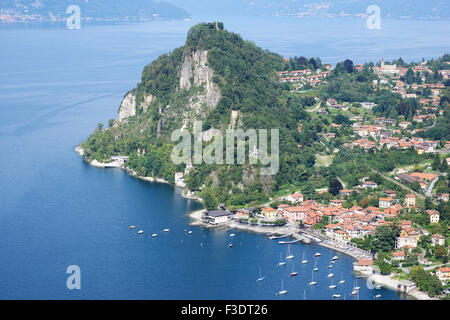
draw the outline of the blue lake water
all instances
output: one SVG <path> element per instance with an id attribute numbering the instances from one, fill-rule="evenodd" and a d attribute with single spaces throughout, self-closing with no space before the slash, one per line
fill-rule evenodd
<path id="1" fill-rule="evenodd" d="M 316 245 L 293 245 L 295 269 L 300 275 L 291 279 L 292 266 L 276 267 L 282 251 L 284 256 L 288 248 L 257 234 L 236 232 L 233 248 L 227 248 L 229 232 L 209 230 L 194 226 L 192 235 L 185 234 L 190 220 L 186 214 L 201 207 L 198 203 L 181 198 L 179 190 L 169 185 L 147 183 L 137 180 L 120 170 L 101 170 L 88 166 L 74 151 L 74 147 L 88 136 L 99 122 L 105 123 L 116 115 L 121 99 L 139 80 L 142 68 L 159 55 L 183 44 L 187 30 L 197 21 L 181 21 L 123 25 L 83 26 L 81 30 L 68 30 L 61 27 L 0 25 L 0 299 L 304 299 L 330 299 L 334 291 L 349 299 L 355 280 L 361 288 L 359 299 L 373 299 L 375 294 L 381 293 L 383 299 L 404 299 L 390 290 L 369 290 L 364 279 L 356 279 L 351 272 L 353 259 Z M 263 47 L 287 56 L 320 56 L 324 62 L 334 63 L 347 58 L 362 62 L 383 57 L 387 59 L 401 56 L 406 60 L 435 57 L 449 51 L 449 25 L 442 22 L 386 21 L 378 34 L 366 29 L 364 20 L 351 19 L 319 20 L 235 18 L 224 20 L 226 28 L 239 33 Z M 65 268 L 73 264 L 81 267 L 81 290 L 67 290 Z M 327 289 L 331 281 L 327 278 L 329 259 L 335 255 L 340 256 L 333 269 L 335 280 L 346 279 L 345 284 L 332 291 Z M 316 287 L 306 286 L 311 279 L 313 255 L 317 250 L 324 254 L 318 260 L 319 272 L 315 273 Z M 280 297 L 276 295 L 280 288 L 282 278 L 289 295 Z M 127 228 L 132 224 L 146 232 L 140 236 Z M 303 250 L 309 262 L 306 266 L 299 263 Z M 256 282 L 261 267 L 266 281 Z M 150 235 L 155 232 L 161 234 L 153 240 Z M 162 228 L 170 228 L 170 233 L 161 233 Z"/>

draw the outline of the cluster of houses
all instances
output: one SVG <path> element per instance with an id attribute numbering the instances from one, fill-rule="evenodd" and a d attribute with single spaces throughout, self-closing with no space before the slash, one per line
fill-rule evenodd
<path id="1" fill-rule="evenodd" d="M 402 210 L 416 208 L 416 197 L 412 194 L 407 194 L 402 204 L 395 198 L 396 192 L 392 190 L 384 190 L 385 196 L 378 199 L 378 207 L 371 206 L 366 208 L 355 206 L 348 208 L 343 207 L 343 200 L 337 199 L 331 200 L 329 205 L 325 205 L 312 200 L 305 200 L 301 193 L 294 193 L 278 200 L 289 200 L 291 204 L 281 204 L 274 208 L 267 206 L 258 211 L 250 208 L 237 210 L 233 213 L 222 209 L 205 212 L 202 221 L 214 225 L 226 223 L 231 220 L 237 222 L 248 221 L 250 212 L 254 214 L 253 218 L 258 218 L 266 223 L 272 221 L 284 220 L 292 225 L 297 225 L 304 228 L 311 228 L 316 224 L 322 221 L 323 217 L 327 216 L 328 224 L 323 227 L 325 235 L 337 242 L 344 244 L 355 238 L 361 238 L 375 233 L 377 227 L 384 225 L 392 225 L 393 222 L 388 219 L 398 216 Z M 417 247 L 422 236 L 430 234 L 425 230 L 415 227 L 411 221 L 400 220 L 400 235 L 396 238 L 395 245 L 396 249 L 392 254 L 392 260 L 403 261 L 409 251 Z M 445 282 L 450 279 L 450 268 L 443 268 L 437 269 L 436 274 L 441 281 Z M 446 238 L 438 233 L 431 236 L 433 246 L 441 246 L 445 245 Z M 439 212 L 435 210 L 426 210 L 431 224 L 439 222 Z M 371 259 L 358 261 L 358 268 L 370 268 L 373 262 Z M 361 187 L 368 188 L 377 188 L 376 183 L 367 180 Z M 339 191 L 341 196 L 347 196 L 356 190 L 343 190 Z M 422 257 L 424 264 L 426 259 Z"/>
<path id="2" fill-rule="evenodd" d="M 386 197 L 380 197 L 378 207 L 371 206 L 364 209 L 358 206 L 347 208 L 342 207 L 344 201 L 339 199 L 330 200 L 330 205 L 325 205 L 312 200 L 304 200 L 302 193 L 295 193 L 281 199 L 288 200 L 291 204 L 280 204 L 276 209 L 269 206 L 262 208 L 256 217 L 266 221 L 284 220 L 293 225 L 300 225 L 305 228 L 311 228 L 316 224 L 322 221 L 323 217 L 327 215 L 329 224 L 325 226 L 324 231 L 327 236 L 337 241 L 347 242 L 354 238 L 361 238 L 370 234 L 374 234 L 377 227 L 383 225 L 389 225 L 393 221 L 387 221 L 386 218 L 393 218 L 400 214 L 401 210 L 415 208 L 417 200 L 413 194 L 406 194 L 402 205 L 398 199 L 394 199 L 396 193 L 392 190 L 385 190 Z M 203 221 L 214 225 L 228 222 L 230 219 L 239 222 L 240 220 L 247 221 L 249 217 L 249 209 L 241 209 L 233 213 L 225 210 L 215 210 L 204 213 Z M 396 248 L 401 249 L 415 248 L 421 236 L 420 232 L 415 229 L 410 221 L 401 220 L 401 234 L 396 240 Z M 431 223 L 439 223 L 439 212 L 435 210 L 427 210 Z M 433 235 L 433 244 L 442 245 L 446 239 L 440 235 Z M 366 180 L 361 187 L 373 189 L 377 187 L 376 183 Z M 339 191 L 342 196 L 350 195 L 354 190 L 344 190 Z"/>
<path id="3" fill-rule="evenodd" d="M 313 87 L 319 85 L 322 81 L 324 79 L 329 76 L 331 72 L 327 70 L 328 71 L 319 71 L 315 73 L 310 69 L 303 70 L 285 71 L 278 72 L 279 81 L 283 83 L 286 82 L 306 82 Z"/>
<path id="4" fill-rule="evenodd" d="M 376 118 L 373 125 L 369 124 L 364 124 L 361 122 L 356 122 L 352 124 L 354 134 L 362 138 L 345 144 L 346 147 L 351 147 L 358 146 L 365 149 L 380 148 L 385 145 L 387 148 L 402 149 L 408 149 L 412 147 L 420 154 L 425 153 L 433 153 L 439 145 L 439 141 L 426 140 L 420 137 L 402 138 L 394 137 L 394 134 L 399 134 L 401 130 L 388 129 L 387 126 L 391 126 L 395 124 L 395 120 L 387 118 Z M 410 122 L 400 122 L 399 125 L 402 128 L 407 128 L 410 124 Z M 374 141 L 366 139 L 370 137 L 379 142 L 379 145 Z M 429 117 L 426 115 L 416 117 L 424 118 Z"/>

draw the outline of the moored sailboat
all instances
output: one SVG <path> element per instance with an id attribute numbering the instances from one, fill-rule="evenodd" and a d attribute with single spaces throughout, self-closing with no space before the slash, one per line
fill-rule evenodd
<path id="1" fill-rule="evenodd" d="M 282 258 L 282 253 L 280 253 L 280 263 L 279 261 L 278 266 L 284 266 L 286 263 L 286 261 L 283 261 Z"/>
<path id="2" fill-rule="evenodd" d="M 288 246 L 288 253 L 286 257 L 287 260 L 295 258 L 293 257 L 295 256 L 290 253 L 290 243 Z"/>
<path id="3" fill-rule="evenodd" d="M 310 283 L 308 284 L 312 286 L 312 285 L 316 285 L 317 283 L 317 281 L 314 281 L 313 277 L 314 273 L 312 271 L 312 278 Z"/>
<path id="4" fill-rule="evenodd" d="M 305 253 L 303 250 L 302 259 L 301 263 L 303 264 L 305 264 L 309 261 L 305 259 Z"/>
<path id="5" fill-rule="evenodd" d="M 266 277 L 262 276 L 262 269 L 260 266 L 260 274 L 256 281 L 262 281 L 266 279 L 264 278 Z"/>
<path id="6" fill-rule="evenodd" d="M 277 293 L 280 295 L 282 295 L 287 294 L 287 290 L 284 290 L 283 287 L 283 280 L 281 280 L 281 290 Z"/>
<path id="7" fill-rule="evenodd" d="M 291 278 L 293 276 L 297 276 L 298 274 L 298 272 L 294 271 L 294 263 L 292 263 L 292 272 L 290 274 Z"/>

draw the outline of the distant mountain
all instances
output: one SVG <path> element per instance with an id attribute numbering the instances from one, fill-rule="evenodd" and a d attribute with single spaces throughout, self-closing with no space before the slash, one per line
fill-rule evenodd
<path id="1" fill-rule="evenodd" d="M 167 2 L 155 0 L 131 0 L 127 1 L 119 0 L 0 0 L 0 21 L 54 21 L 63 20 L 68 16 L 65 12 L 70 5 L 79 5 L 82 19 L 109 20 L 143 20 L 166 19 L 178 19 L 189 18 L 190 14 L 186 10 Z"/>
<path id="2" fill-rule="evenodd" d="M 208 16 L 219 19 L 222 15 L 231 14 L 255 15 L 260 16 L 287 16 L 310 17 L 319 17 L 352 16 L 366 14 L 366 9 L 371 5 L 379 5 L 382 17 L 389 18 L 432 19 L 450 19 L 450 2 L 445 0 L 430 0 L 426 1 L 410 0 L 337 0 L 330 1 L 324 0 L 232 0 L 222 1 L 200 0 L 170 0 L 170 2 L 188 9 L 194 15 Z"/>

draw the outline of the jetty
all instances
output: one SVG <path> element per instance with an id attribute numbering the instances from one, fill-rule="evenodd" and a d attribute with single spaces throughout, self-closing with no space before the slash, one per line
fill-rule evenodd
<path id="1" fill-rule="evenodd" d="M 269 236 L 269 238 L 270 240 L 281 239 L 288 237 L 292 235 L 291 233 L 282 235 L 278 234 L 273 234 Z"/>

